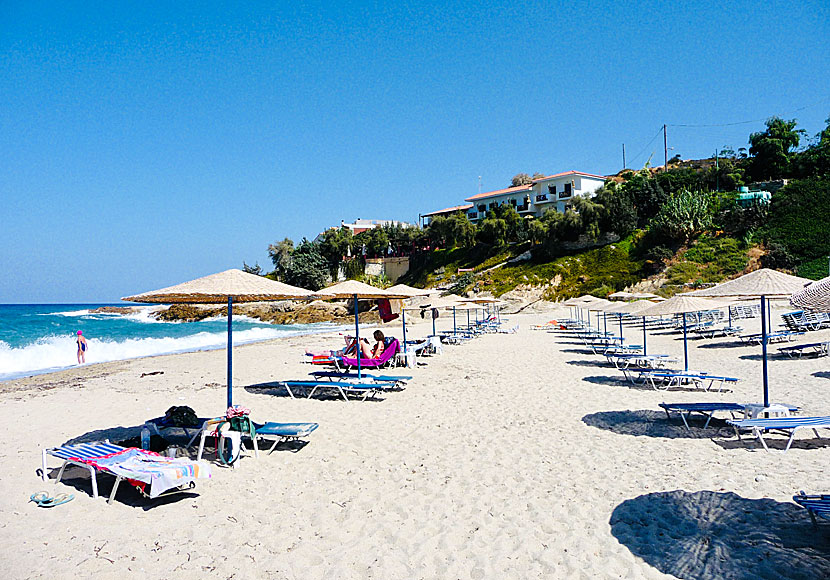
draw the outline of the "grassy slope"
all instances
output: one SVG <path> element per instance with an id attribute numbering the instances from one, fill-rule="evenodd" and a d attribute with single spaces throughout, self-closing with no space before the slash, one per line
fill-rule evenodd
<path id="1" fill-rule="evenodd" d="M 476 275 L 472 283 L 499 296 L 519 286 L 551 286 L 545 293 L 547 299 L 563 299 L 588 293 L 603 296 L 631 285 L 646 277 L 649 264 L 638 256 L 636 245 L 641 234 L 636 233 L 614 244 L 581 251 L 549 261 L 531 260 L 507 265 L 484 273 L 489 268 L 523 252 L 530 247 L 526 244 L 497 249 L 478 246 L 468 249 L 438 250 L 421 257 L 405 279 L 406 283 L 424 286 L 449 283 L 459 268 L 474 268 Z M 672 294 L 687 284 L 699 282 L 716 282 L 742 271 L 747 266 L 749 249 L 733 238 L 704 235 L 688 248 L 680 249 L 665 272 L 669 284 L 665 289 L 667 294 Z M 435 273 L 443 267 L 443 273 Z"/>

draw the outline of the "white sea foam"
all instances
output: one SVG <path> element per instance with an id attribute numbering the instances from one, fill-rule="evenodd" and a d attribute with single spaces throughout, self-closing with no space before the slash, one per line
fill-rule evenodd
<path id="1" fill-rule="evenodd" d="M 191 351 L 222 348 L 226 346 L 227 334 L 223 332 L 200 332 L 189 336 L 170 338 L 142 338 L 111 341 L 93 338 L 88 340 L 89 346 L 86 355 L 86 363 L 96 363 Z M 62 335 L 45 337 L 32 344 L 13 349 L 6 343 L 0 340 L 0 381 L 67 368 L 77 365 L 76 353 L 77 349 L 74 337 Z M 306 327 L 289 330 L 282 328 L 258 327 L 234 332 L 233 341 L 235 345 L 294 335 L 331 331 L 333 326 L 320 327 Z"/>

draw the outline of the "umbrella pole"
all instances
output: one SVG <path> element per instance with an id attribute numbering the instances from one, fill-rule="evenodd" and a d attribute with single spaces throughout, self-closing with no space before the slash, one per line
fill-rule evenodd
<path id="1" fill-rule="evenodd" d="M 607 335 L 607 313 L 603 312 L 603 330 Z"/>
<path id="2" fill-rule="evenodd" d="M 403 346 L 404 359 L 407 365 L 411 362 L 407 360 L 407 348 L 406 333 L 406 329 L 405 312 L 406 310 L 403 304 L 402 305 L 401 311 L 402 319 Z"/>
<path id="3" fill-rule="evenodd" d="M 232 296 L 228 296 L 228 326 L 227 349 L 227 407 L 233 407 L 232 398 L 233 389 L 232 386 Z"/>
<path id="4" fill-rule="evenodd" d="M 766 309 L 768 302 L 765 296 L 761 295 L 761 318 L 762 340 L 763 381 L 764 407 L 769 407 L 768 382 L 767 342 L 767 332 Z"/>
<path id="5" fill-rule="evenodd" d="M 622 313 L 618 314 L 619 320 L 619 324 L 620 334 L 621 344 L 623 341 L 623 328 L 622 319 L 623 315 L 621 314 Z"/>
<path id="6" fill-rule="evenodd" d="M 469 334 L 471 332 L 470 323 L 470 319 L 469 314 L 470 312 L 468 308 L 467 313 L 467 330 Z"/>
<path id="7" fill-rule="evenodd" d="M 361 365 L 362 351 L 360 342 L 359 331 L 358 295 L 355 292 L 354 297 L 354 312 L 356 331 L 356 337 L 355 337 L 358 378 L 361 378 Z"/>
<path id="8" fill-rule="evenodd" d="M 644 316 L 642 317 L 643 339 L 643 355 L 646 356 L 647 354 L 647 342 L 646 321 L 646 317 Z"/>
<path id="9" fill-rule="evenodd" d="M 456 307 L 453 307 L 453 334 L 456 335 L 457 335 L 456 319 Z"/>
<path id="10" fill-rule="evenodd" d="M 688 360 L 687 337 L 687 327 L 686 316 L 683 312 L 683 326 L 684 348 L 684 358 L 685 368 L 684 370 L 688 371 Z"/>
<path id="11" fill-rule="evenodd" d="M 432 308 L 430 312 L 432 319 L 433 336 L 437 336 L 436 331 L 436 326 L 435 322 L 437 310 L 438 309 Z"/>

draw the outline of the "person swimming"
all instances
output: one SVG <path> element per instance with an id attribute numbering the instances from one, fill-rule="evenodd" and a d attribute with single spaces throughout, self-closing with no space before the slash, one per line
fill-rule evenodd
<path id="1" fill-rule="evenodd" d="M 80 329 L 77 333 L 77 338 L 76 340 L 78 348 L 77 353 L 78 364 L 85 363 L 85 352 L 87 348 L 87 342 Z"/>

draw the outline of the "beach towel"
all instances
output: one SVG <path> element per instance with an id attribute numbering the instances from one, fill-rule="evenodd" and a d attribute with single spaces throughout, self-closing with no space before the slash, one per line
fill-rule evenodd
<path id="1" fill-rule="evenodd" d="M 378 301 L 378 312 L 379 316 L 384 323 L 389 322 L 399 317 L 399 315 L 392 312 L 390 301 L 387 299 L 382 299 Z"/>
<path id="2" fill-rule="evenodd" d="M 211 477 L 209 465 L 183 458 L 168 458 L 153 452 L 137 448 L 128 448 L 111 454 L 91 459 L 73 458 L 79 462 L 89 464 L 118 476 L 123 477 L 151 498 L 157 497 L 166 491 L 192 482 L 197 479 L 205 479 Z"/>

